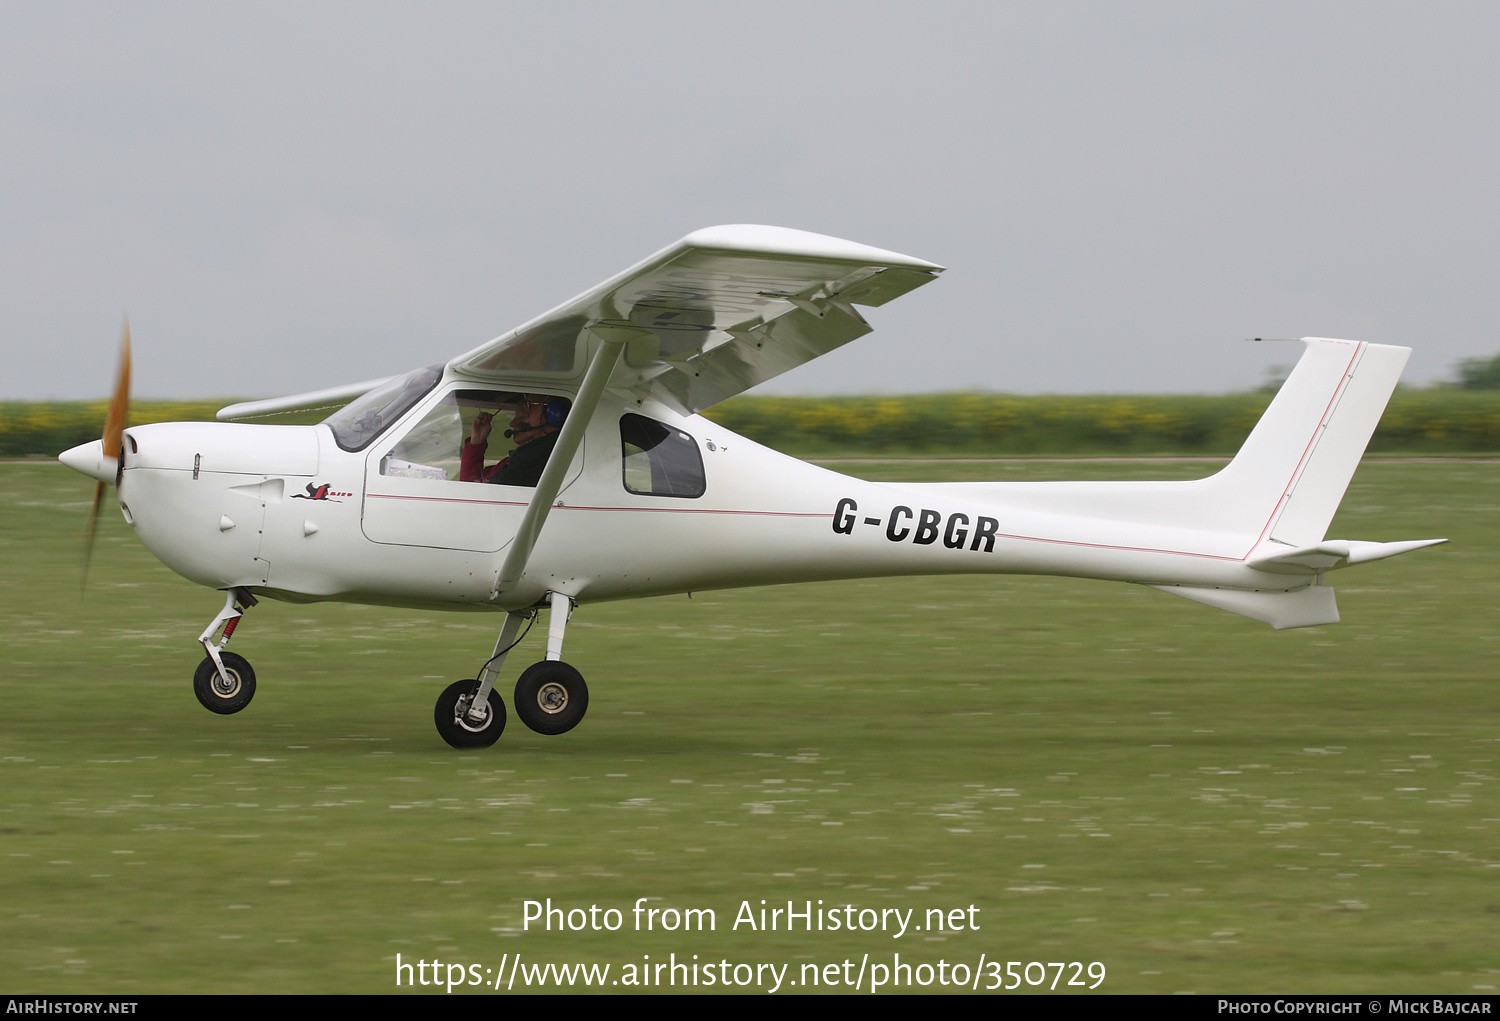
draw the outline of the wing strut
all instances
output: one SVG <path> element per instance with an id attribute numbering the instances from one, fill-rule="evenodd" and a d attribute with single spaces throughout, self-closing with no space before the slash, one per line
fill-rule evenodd
<path id="1" fill-rule="evenodd" d="M 597 324 L 589 329 L 601 341 L 590 362 L 573 405 L 569 412 L 498 574 L 492 593 L 492 599 L 498 598 L 519 581 L 573 458 L 626 342 L 648 332 L 627 325 Z"/>

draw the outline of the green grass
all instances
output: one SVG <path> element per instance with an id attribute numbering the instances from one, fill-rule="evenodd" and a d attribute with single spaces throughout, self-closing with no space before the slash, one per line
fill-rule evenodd
<path id="1" fill-rule="evenodd" d="M 1283 632 L 1136 586 L 1023 577 L 886 580 L 765 589 L 580 607 L 565 652 L 592 683 L 590 716 L 572 735 L 543 739 L 514 721 L 494 749 L 458 753 L 440 742 L 430 719 L 436 693 L 483 662 L 499 617 L 262 602 L 231 645 L 256 665 L 261 691 L 242 715 L 213 717 L 190 694 L 197 636 L 221 602 L 158 565 L 113 512 L 105 517 L 86 596 L 79 597 L 79 539 L 93 483 L 53 464 L 0 465 L 0 986 L 7 992 L 386 992 L 395 988 L 395 957 L 494 966 L 519 951 L 527 961 L 641 963 L 642 956 L 801 964 L 862 960 L 1104 962 L 1106 992 L 1471 992 L 1500 986 L 1500 805 L 1497 801 L 1498 464 L 1370 461 L 1359 471 L 1331 535 L 1374 540 L 1450 535 L 1453 544 L 1333 575 L 1345 624 Z M 731 932 L 741 900 L 884 908 L 978 907 L 978 933 Z M 632 933 L 604 933 L 521 932 L 521 901 L 550 898 L 560 905 L 714 907 L 716 933 Z M 871 478 L 1195 477 L 1211 462 L 836 463 Z M 541 652 L 540 629 L 513 655 L 505 684 Z"/>

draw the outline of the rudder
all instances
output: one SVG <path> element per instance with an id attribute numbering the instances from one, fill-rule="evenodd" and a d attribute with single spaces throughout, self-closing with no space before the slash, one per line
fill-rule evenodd
<path id="1" fill-rule="evenodd" d="M 1229 467 L 1213 480 L 1228 490 L 1247 494 L 1271 484 L 1283 487 L 1261 530 L 1260 537 L 1297 547 L 1321 542 L 1410 355 L 1409 348 L 1323 338 L 1304 338 L 1307 350 Z"/>

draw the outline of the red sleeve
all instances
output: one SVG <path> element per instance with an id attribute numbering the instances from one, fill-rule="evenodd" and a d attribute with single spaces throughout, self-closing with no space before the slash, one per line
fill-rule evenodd
<path id="1" fill-rule="evenodd" d="M 467 437 L 461 446 L 460 481 L 473 482 L 481 481 L 484 464 L 484 456 L 487 449 L 487 442 L 476 446 Z"/>

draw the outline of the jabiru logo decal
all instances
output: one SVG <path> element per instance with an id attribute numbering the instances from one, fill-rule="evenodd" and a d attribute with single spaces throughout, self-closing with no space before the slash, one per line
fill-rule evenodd
<path id="1" fill-rule="evenodd" d="M 308 483 L 306 487 L 306 494 L 293 494 L 293 498 L 335 502 L 343 502 L 339 499 L 333 499 L 337 497 L 349 497 L 355 495 L 351 492 L 332 491 L 331 484 L 322 484 Z"/>

